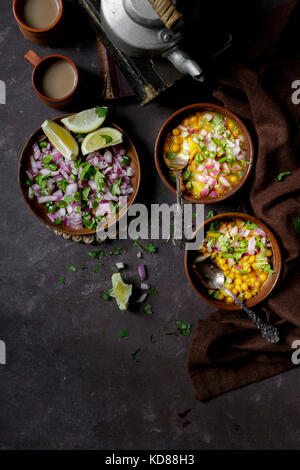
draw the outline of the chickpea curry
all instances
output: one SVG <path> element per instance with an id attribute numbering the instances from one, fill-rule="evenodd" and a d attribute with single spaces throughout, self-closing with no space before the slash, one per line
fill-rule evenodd
<path id="1" fill-rule="evenodd" d="M 203 244 L 199 250 L 202 259 L 211 258 L 223 270 L 225 277 L 225 286 L 234 294 L 242 299 L 249 300 L 260 291 L 270 275 L 275 272 L 272 268 L 272 257 L 273 255 L 271 243 L 266 236 L 265 232 L 252 222 L 239 219 L 231 221 L 220 221 L 217 219 L 211 223 L 207 232 Z M 223 290 L 209 290 L 209 295 L 215 299 L 228 303 L 232 303 L 233 299 Z"/>
<path id="2" fill-rule="evenodd" d="M 164 156 L 171 160 L 181 153 L 189 156 L 189 162 L 182 174 L 182 190 L 195 198 L 209 197 L 215 198 L 223 195 L 233 190 L 243 176 L 246 169 L 249 164 L 246 142 L 244 136 L 234 121 L 225 116 L 214 112 L 196 112 L 185 119 L 167 135 L 164 145 Z M 174 172 L 170 169 L 170 179 L 174 184 L 176 180 Z"/>

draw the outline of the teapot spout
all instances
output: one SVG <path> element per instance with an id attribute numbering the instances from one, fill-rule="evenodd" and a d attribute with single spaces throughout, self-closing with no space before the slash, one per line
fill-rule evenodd
<path id="1" fill-rule="evenodd" d="M 204 73 L 202 69 L 197 62 L 192 59 L 186 52 L 176 46 L 175 48 L 171 48 L 165 51 L 162 55 L 170 61 L 177 70 L 184 74 L 187 74 L 191 76 L 196 80 L 200 82 L 204 82 Z"/>

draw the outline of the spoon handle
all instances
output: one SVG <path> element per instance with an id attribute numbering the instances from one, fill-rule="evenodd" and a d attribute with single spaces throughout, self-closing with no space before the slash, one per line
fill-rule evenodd
<path id="1" fill-rule="evenodd" d="M 278 330 L 275 326 L 271 325 L 264 321 L 255 313 L 251 310 L 239 299 L 227 288 L 225 286 L 221 289 L 227 292 L 237 305 L 238 305 L 245 311 L 248 316 L 261 332 L 262 336 L 269 342 L 273 343 L 277 343 L 280 339 Z"/>
<path id="2" fill-rule="evenodd" d="M 176 186 L 177 202 L 175 219 L 174 224 L 174 228 L 173 245 L 178 247 L 183 248 L 184 244 L 182 225 L 183 223 L 183 202 L 181 184 L 182 184 L 181 179 L 181 170 L 178 170 L 174 173 L 176 173 Z"/>

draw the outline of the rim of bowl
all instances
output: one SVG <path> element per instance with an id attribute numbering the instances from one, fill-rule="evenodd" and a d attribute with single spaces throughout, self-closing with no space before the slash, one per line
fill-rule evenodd
<path id="1" fill-rule="evenodd" d="M 59 5 L 59 9 L 58 14 L 54 22 L 50 25 L 44 28 L 33 28 L 29 26 L 25 23 L 24 22 L 19 14 L 18 8 L 20 7 L 19 1 L 18 0 L 14 0 L 13 5 L 13 11 L 15 18 L 20 25 L 26 30 L 33 33 L 41 33 L 46 32 L 50 30 L 56 26 L 58 24 L 62 17 L 63 11 L 63 1 L 61 0 L 57 0 Z"/>
<path id="2" fill-rule="evenodd" d="M 206 220 L 196 228 L 197 232 L 201 227 L 206 226 L 215 220 L 222 219 L 239 219 L 249 220 L 257 224 L 259 228 L 263 229 L 271 243 L 273 254 L 273 267 L 276 272 L 269 276 L 262 288 L 257 295 L 248 300 L 244 301 L 247 307 L 252 307 L 262 302 L 271 294 L 278 282 L 282 269 L 282 256 L 278 241 L 269 227 L 264 223 L 255 217 L 245 213 L 233 212 L 225 212 Z M 196 276 L 193 272 L 191 264 L 190 254 L 195 253 L 196 249 L 189 251 L 185 251 L 184 262 L 186 276 L 190 284 L 198 295 L 205 301 L 213 306 L 222 310 L 241 310 L 241 308 L 234 303 L 230 304 L 211 298 L 204 287 L 202 288 L 199 280 L 197 280 Z"/>
<path id="3" fill-rule="evenodd" d="M 25 190 L 23 186 L 24 174 L 24 168 L 23 164 L 24 156 L 30 143 L 37 139 L 38 135 L 42 133 L 41 127 L 40 127 L 34 131 L 27 140 L 22 149 L 19 160 L 18 167 L 18 182 L 21 193 L 26 204 L 34 215 L 45 225 L 51 229 L 71 235 L 79 236 L 94 235 L 98 231 L 85 228 L 78 230 L 65 226 L 58 226 L 40 215 L 35 209 L 25 195 Z M 133 142 L 126 132 L 115 123 L 111 122 L 111 126 L 121 131 L 129 142 L 136 155 L 137 178 L 135 191 L 132 193 L 132 197 L 128 201 L 126 211 L 121 212 L 122 216 L 127 212 L 136 199 L 140 187 L 141 177 L 141 169 L 138 152 Z M 77 113 L 68 113 L 52 119 L 55 122 Z M 115 222 L 105 225 L 104 229 L 108 229 Z M 120 218 L 120 213 L 117 218 L 117 222 Z"/>
<path id="4" fill-rule="evenodd" d="M 236 186 L 230 191 L 220 196 L 213 198 L 208 197 L 196 198 L 186 193 L 183 193 L 183 199 L 186 201 L 198 204 L 213 204 L 221 202 L 234 195 L 246 182 L 250 174 L 254 164 L 254 149 L 251 136 L 247 128 L 240 118 L 226 108 L 216 104 L 210 103 L 195 103 L 181 108 L 175 112 L 163 123 L 156 140 L 154 153 L 156 169 L 164 185 L 172 192 L 176 195 L 176 189 L 167 178 L 164 170 L 168 170 L 162 166 L 164 165 L 162 154 L 162 148 L 165 138 L 173 123 L 176 121 L 182 120 L 185 114 L 198 110 L 217 111 L 234 120 L 242 131 L 247 145 L 248 155 L 248 160 L 250 163 Z"/>

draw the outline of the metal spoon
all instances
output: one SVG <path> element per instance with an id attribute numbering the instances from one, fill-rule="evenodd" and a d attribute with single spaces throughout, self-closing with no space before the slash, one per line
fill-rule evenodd
<path id="1" fill-rule="evenodd" d="M 164 160 L 167 167 L 172 170 L 175 171 L 176 179 L 177 206 L 174 229 L 173 245 L 182 248 L 184 244 L 182 226 L 183 202 L 181 184 L 181 174 L 182 170 L 186 167 L 189 161 L 189 156 L 182 153 L 178 153 L 174 158 L 170 159 L 164 156 Z"/>
<path id="2" fill-rule="evenodd" d="M 278 329 L 274 326 L 269 324 L 264 321 L 250 309 L 238 298 L 225 286 L 225 279 L 223 271 L 213 262 L 210 260 L 203 260 L 203 257 L 197 257 L 193 263 L 193 268 L 204 286 L 211 289 L 221 289 L 228 293 L 235 303 L 241 307 L 260 331 L 263 337 L 268 341 L 272 343 L 276 343 L 280 340 Z"/>

